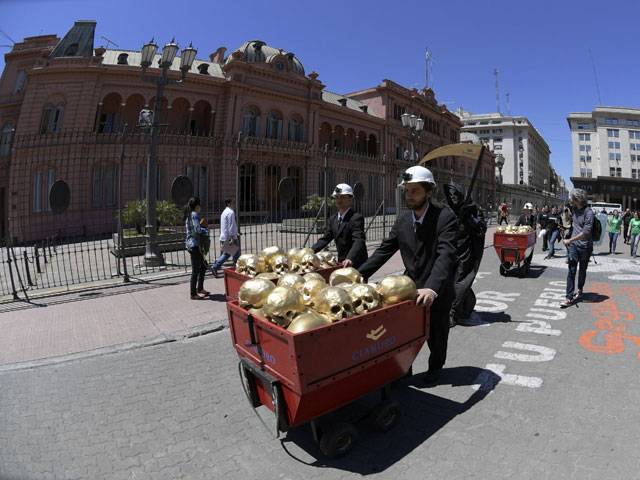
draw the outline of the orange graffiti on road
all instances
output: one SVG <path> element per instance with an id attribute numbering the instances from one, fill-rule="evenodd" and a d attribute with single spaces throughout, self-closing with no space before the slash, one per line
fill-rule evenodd
<path id="1" fill-rule="evenodd" d="M 626 331 L 628 323 L 635 319 L 632 312 L 620 310 L 617 303 L 613 300 L 614 292 L 608 284 L 598 283 L 593 285 L 593 290 L 603 295 L 607 295 L 609 299 L 605 302 L 592 304 L 591 309 L 596 319 L 594 325 L 597 329 L 585 331 L 579 340 L 580 345 L 591 352 L 612 355 L 621 353 L 625 351 L 625 342 L 630 342 L 640 349 L 640 336 L 632 335 Z M 631 299 L 636 305 L 640 305 L 640 289 L 636 287 L 623 287 L 619 291 Z M 640 360 L 640 351 L 636 355 Z"/>

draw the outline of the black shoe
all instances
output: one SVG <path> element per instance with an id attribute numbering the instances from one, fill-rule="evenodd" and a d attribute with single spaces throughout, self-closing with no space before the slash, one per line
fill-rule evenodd
<path id="1" fill-rule="evenodd" d="M 212 273 L 215 278 L 220 278 L 220 274 L 219 269 L 215 268 L 212 267 Z"/>
<path id="2" fill-rule="evenodd" d="M 548 255 L 544 258 L 545 260 L 550 259 L 555 257 L 555 255 L 551 254 Z"/>
<path id="3" fill-rule="evenodd" d="M 422 378 L 422 383 L 423 381 L 424 386 L 435 386 L 437 383 L 440 377 L 441 373 L 441 369 L 437 369 L 431 370 L 430 368 Z"/>

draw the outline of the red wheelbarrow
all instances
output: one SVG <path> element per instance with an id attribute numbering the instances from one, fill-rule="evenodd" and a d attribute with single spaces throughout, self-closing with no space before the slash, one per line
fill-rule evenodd
<path id="1" fill-rule="evenodd" d="M 227 301 L 237 300 L 238 296 L 238 292 L 242 284 L 247 280 L 252 279 L 249 276 L 236 272 L 235 268 L 229 267 L 224 269 L 224 278 L 225 290 Z M 317 270 L 317 271 L 328 283 L 331 273 L 335 270 L 341 268 L 340 266 L 331 267 Z M 273 283 L 277 283 L 276 279 Z"/>
<path id="2" fill-rule="evenodd" d="M 245 310 L 235 301 L 227 302 L 230 329 L 234 346 L 240 358 L 239 369 L 247 398 L 254 409 L 262 405 L 275 414 L 275 434 L 309 423 L 315 440 L 323 454 L 329 458 L 345 455 L 352 447 L 358 434 L 353 424 L 348 422 L 326 423 L 326 415 L 373 392 L 380 391 L 382 400 L 370 413 L 377 430 L 386 431 L 393 427 L 400 415 L 399 407 L 390 397 L 390 384 L 410 373 L 413 362 L 428 337 L 430 318 L 428 310 L 410 300 L 304 332 L 295 334 Z"/>
<path id="3" fill-rule="evenodd" d="M 536 235 L 534 230 L 533 232 L 518 234 L 509 234 L 501 232 L 495 232 L 493 245 L 500 260 L 500 274 L 505 276 L 512 271 L 517 271 L 520 277 L 526 276 L 529 272 L 536 241 Z"/>

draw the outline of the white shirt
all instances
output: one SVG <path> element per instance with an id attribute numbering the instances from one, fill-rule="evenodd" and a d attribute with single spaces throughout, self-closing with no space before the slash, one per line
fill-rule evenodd
<path id="1" fill-rule="evenodd" d="M 351 209 L 350 207 L 342 214 L 339 212 L 338 211 L 337 217 L 339 222 L 341 222 L 346 216 Z"/>
<path id="2" fill-rule="evenodd" d="M 221 232 L 220 237 L 220 241 L 224 242 L 230 239 L 234 239 L 234 240 L 238 238 L 238 230 L 235 216 L 234 211 L 230 207 L 226 207 L 221 215 L 220 226 Z"/>
<path id="3" fill-rule="evenodd" d="M 419 219 L 416 219 L 415 216 L 415 212 L 413 216 L 414 226 L 414 230 L 417 229 L 418 225 L 416 224 L 422 224 L 424 220 L 426 214 L 428 210 L 430 204 L 431 203 L 427 202 L 426 207 L 423 213 Z"/>

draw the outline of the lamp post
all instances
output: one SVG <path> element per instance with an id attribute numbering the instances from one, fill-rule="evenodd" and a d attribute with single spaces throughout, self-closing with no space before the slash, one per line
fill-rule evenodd
<path id="1" fill-rule="evenodd" d="M 419 138 L 424 127 L 424 120 L 412 114 L 405 113 L 401 115 L 402 126 L 407 129 L 411 149 L 409 157 L 412 163 L 417 163 L 419 159 L 417 158 L 416 143 Z"/>
<path id="2" fill-rule="evenodd" d="M 502 173 L 502 169 L 505 163 L 505 160 L 503 155 L 501 154 L 497 154 L 496 157 L 495 163 L 498 168 L 499 172 L 499 183 L 502 184 L 503 182 Z"/>
<path id="3" fill-rule="evenodd" d="M 197 52 L 191 45 L 182 50 L 180 66 L 181 78 L 177 80 L 169 77 L 168 72 L 180 47 L 173 40 L 164 46 L 159 60 L 160 76 L 146 76 L 147 71 L 152 65 L 156 57 L 157 46 L 153 40 L 144 45 L 141 52 L 142 80 L 156 85 L 155 112 L 143 109 L 140 114 L 140 126 L 147 129 L 151 136 L 147 166 L 146 189 L 147 205 L 145 234 L 146 240 L 144 262 L 145 267 L 156 267 L 164 264 L 164 259 L 157 247 L 156 216 L 157 186 L 157 151 L 160 120 L 164 90 L 167 85 L 182 83 L 186 78 L 186 74 L 191 68 Z"/>

